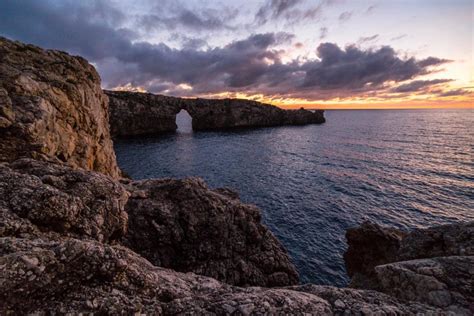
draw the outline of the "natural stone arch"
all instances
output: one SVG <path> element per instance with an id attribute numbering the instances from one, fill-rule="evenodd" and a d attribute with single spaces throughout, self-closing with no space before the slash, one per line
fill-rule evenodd
<path id="1" fill-rule="evenodd" d="M 192 127 L 192 123 L 193 119 L 189 112 L 184 108 L 181 108 L 179 112 L 177 113 L 175 117 L 176 127 L 176 131 L 179 132 L 184 133 L 188 133 L 192 132 L 193 128 Z"/>

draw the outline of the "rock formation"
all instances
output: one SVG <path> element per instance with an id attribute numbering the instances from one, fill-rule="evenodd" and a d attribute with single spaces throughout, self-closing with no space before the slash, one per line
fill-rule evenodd
<path id="1" fill-rule="evenodd" d="M 101 172 L 116 177 L 120 176 L 117 165 L 108 126 L 108 99 L 102 92 L 100 85 L 100 78 L 93 66 L 81 57 L 74 57 L 62 52 L 51 50 L 43 50 L 35 46 L 10 41 L 0 36 L 0 132 L 2 136 L 0 144 L 0 161 L 12 161 L 21 157 L 29 157 L 40 158 L 46 156 L 68 163 L 73 166 Z"/>
<path id="2" fill-rule="evenodd" d="M 434 227 L 426 229 L 417 229 L 409 233 L 390 228 L 384 228 L 372 223 L 364 223 L 360 227 L 348 230 L 346 235 L 349 247 L 344 257 L 349 275 L 352 276 L 351 286 L 359 288 L 369 288 L 381 291 L 403 300 L 418 301 L 450 311 L 456 314 L 465 314 L 474 313 L 474 222 L 468 222 Z"/>
<path id="3" fill-rule="evenodd" d="M 237 99 L 212 100 L 206 99 L 185 99 L 145 93 L 110 91 L 105 91 L 110 101 L 110 121 L 112 136 L 129 136 L 170 132 L 175 131 L 177 127 L 175 122 L 177 113 L 182 109 L 186 110 L 192 117 L 192 126 L 194 130 L 217 130 L 248 127 L 263 127 L 289 125 L 319 124 L 325 122 L 323 111 L 319 110 L 313 112 L 304 109 L 296 110 L 284 110 L 274 106 L 253 101 Z"/>
<path id="4" fill-rule="evenodd" d="M 212 277 L 230 284 L 242 286 L 284 286 L 298 283 L 298 275 L 286 252 L 270 231 L 261 224 L 260 210 L 256 206 L 242 204 L 237 194 L 230 191 L 208 189 L 203 180 L 190 178 L 183 180 L 166 179 L 158 180 L 135 181 L 128 183 L 127 188 L 132 194 L 125 208 L 129 215 L 128 231 L 123 244 L 140 254 L 155 265 L 185 272 L 191 271 L 195 273 Z"/>
<path id="5" fill-rule="evenodd" d="M 176 120 L 176 115 L 184 105 L 184 100 L 179 98 L 144 93 L 105 91 L 109 98 L 110 122 L 110 128 L 112 136 L 133 136 L 169 132 L 173 132 L 177 129 Z"/>
<path id="6" fill-rule="evenodd" d="M 199 179 L 134 181 L 116 178 L 121 174 L 115 163 L 107 121 L 107 101 L 98 86 L 99 80 L 95 70 L 83 59 L 54 51 L 45 51 L 37 47 L 0 39 L 0 142 L 1 146 L 0 179 L 0 314 L 130 314 L 139 313 L 163 315 L 244 315 L 307 314 L 330 315 L 374 314 L 381 315 L 408 314 L 472 314 L 472 248 L 472 223 L 404 234 L 373 227 L 367 229 L 373 239 L 382 238 L 376 249 L 354 249 L 355 245 L 370 248 L 371 243 L 355 229 L 349 239 L 350 253 L 346 258 L 352 265 L 352 272 L 364 276 L 368 271 L 382 293 L 370 290 L 311 285 L 276 287 L 240 287 L 228 284 L 278 286 L 296 284 L 297 275 L 281 245 L 261 223 L 259 209 L 241 203 L 236 193 L 228 189 L 209 190 Z M 408 257 L 413 253 L 437 257 L 400 262 L 383 262 Z M 393 256 L 386 252 L 383 245 L 388 245 L 397 251 Z M 193 272 L 177 272 L 157 265 Z M 360 252 L 361 260 L 350 259 Z"/>

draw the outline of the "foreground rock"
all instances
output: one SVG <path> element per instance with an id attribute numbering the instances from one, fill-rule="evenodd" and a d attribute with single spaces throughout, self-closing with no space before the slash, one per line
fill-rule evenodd
<path id="1" fill-rule="evenodd" d="M 236 99 L 213 100 L 203 99 L 185 99 L 145 93 L 105 91 L 110 100 L 110 123 L 113 136 L 129 136 L 169 132 L 176 131 L 176 114 L 182 109 L 186 110 L 192 117 L 192 126 L 194 130 L 216 130 L 249 127 L 263 127 L 289 125 L 319 124 L 325 122 L 323 111 L 319 110 L 313 112 L 304 109 L 296 110 L 284 110 L 274 106 L 253 101 Z"/>
<path id="2" fill-rule="evenodd" d="M 126 206 L 129 217 L 128 231 L 123 244 L 142 255 L 155 265 L 185 272 L 191 271 L 195 273 L 212 277 L 230 284 L 245 286 L 281 286 L 298 284 L 298 275 L 285 250 L 269 230 L 261 224 L 260 210 L 255 206 L 243 204 L 239 199 L 237 194 L 229 190 L 210 190 L 201 179 L 174 180 L 170 179 L 129 182 L 126 188 L 133 193 Z"/>
<path id="3" fill-rule="evenodd" d="M 74 57 L 62 52 L 50 50 L 43 50 L 35 46 L 10 41 L 0 36 L 0 161 L 13 161 L 21 157 L 29 157 L 40 158 L 44 156 L 52 157 L 60 161 L 67 162 L 72 166 L 101 172 L 116 177 L 121 174 L 117 165 L 108 126 L 108 98 L 101 92 L 100 77 L 92 66 L 82 57 Z"/>
<path id="4" fill-rule="evenodd" d="M 428 259 L 420 259 L 393 263 L 379 266 L 375 268 L 380 285 L 380 290 L 397 298 L 408 301 L 418 301 L 450 311 L 456 314 L 468 314 L 474 312 L 474 256 L 451 256 L 449 257 L 436 257 Z"/>
<path id="5" fill-rule="evenodd" d="M 377 292 L 318 286 L 270 289 L 256 287 L 250 288 L 235 287 L 218 282 L 214 279 L 200 276 L 190 273 L 184 274 L 156 267 L 141 257 L 124 247 L 107 245 L 94 241 L 83 241 L 75 239 L 66 239 L 59 241 L 0 237 L 0 311 L 4 314 L 12 313 L 19 314 L 63 314 L 67 313 L 124 314 L 143 313 L 157 315 L 175 315 L 179 314 L 198 315 L 277 315 L 296 315 L 371 314 L 375 312 L 379 315 L 412 314 L 423 312 L 431 312 L 443 315 L 440 309 L 417 303 L 403 303 L 386 295 Z"/>
<path id="6" fill-rule="evenodd" d="M 190 273 L 185 274 L 157 267 L 124 246 L 115 245 L 125 234 L 124 228 L 127 218 L 123 210 L 128 194 L 120 184 L 111 178 L 95 172 L 76 170 L 64 165 L 29 159 L 23 159 L 10 163 L 2 163 L 0 169 L 0 314 L 47 314 L 82 313 L 129 314 L 138 313 L 172 315 L 179 314 L 215 315 L 282 314 L 351 314 L 377 310 L 381 315 L 396 313 L 402 314 L 441 310 L 418 303 L 406 303 L 377 292 L 314 286 L 269 289 L 260 287 L 244 288 L 228 285 L 214 279 Z M 266 233 L 259 245 L 279 246 L 274 237 L 252 218 L 259 215 L 255 208 L 239 204 L 235 194 L 227 190 L 209 191 L 199 180 L 154 180 L 128 184 L 132 195 L 129 207 L 137 206 L 141 212 L 146 204 L 153 211 L 129 215 L 155 216 L 156 229 L 149 236 L 155 242 L 156 233 L 175 231 L 176 235 L 193 255 L 200 253 L 190 245 L 196 240 L 180 234 L 180 228 L 188 234 L 201 231 L 198 223 L 210 225 L 209 229 L 216 229 L 216 225 L 228 225 L 230 235 L 241 236 L 244 240 L 254 237 L 245 227 L 252 227 Z M 214 218 L 216 224 L 195 217 L 183 207 L 187 202 L 195 204 L 196 213 Z M 203 233 L 201 242 L 194 246 L 205 250 L 206 246 L 215 248 L 218 241 Z M 194 264 L 215 264 L 219 270 L 219 258 L 208 252 L 211 258 L 208 262 L 198 255 Z M 270 267 L 278 260 L 272 261 L 270 255 L 287 257 L 281 248 L 274 253 L 262 248 L 262 256 L 268 256 Z M 160 215 L 167 207 L 171 213 L 179 212 L 161 223 L 171 226 L 158 228 Z M 256 264 L 252 266 L 252 261 L 241 256 L 240 263 L 248 261 L 256 276 L 263 275 Z M 230 250 L 236 252 L 234 260 L 238 260 L 238 246 L 230 245 Z M 169 239 L 171 251 L 181 249 Z M 222 266 L 231 261 L 229 257 L 224 257 Z M 236 217 L 233 224 L 225 222 L 232 217 Z M 254 246 L 245 245 L 251 254 Z M 185 196 L 180 205 L 176 198 Z M 222 212 L 230 212 L 230 217 L 223 216 Z M 241 277 L 250 277 L 245 270 Z M 228 245 L 238 240 L 228 239 Z M 233 266 L 229 264 L 229 271 L 235 271 Z M 225 236 L 219 235 L 225 245 Z M 199 195 L 203 201 L 197 204 Z M 138 228 L 132 222 L 130 227 Z M 194 258 L 189 254 L 183 257 Z"/>
<path id="7" fill-rule="evenodd" d="M 364 223 L 360 227 L 348 230 L 346 236 L 348 240 L 349 248 L 344 257 L 349 275 L 352 277 L 351 287 L 375 289 L 406 301 L 419 301 L 458 314 L 464 314 L 468 315 L 474 312 L 474 222 L 468 222 L 415 230 L 409 233 L 382 227 L 372 223 Z"/>
<path id="8" fill-rule="evenodd" d="M 109 177 L 99 173 L 73 169 L 67 166 L 25 158 L 9 164 L 5 163 L 0 164 L 0 211 L 2 216 L 0 223 L 0 236 L 33 237 L 48 235 L 48 238 L 56 239 L 60 237 L 72 237 L 97 240 L 101 242 L 109 242 L 121 238 L 127 230 L 127 213 L 123 210 L 129 194 L 120 184 Z"/>

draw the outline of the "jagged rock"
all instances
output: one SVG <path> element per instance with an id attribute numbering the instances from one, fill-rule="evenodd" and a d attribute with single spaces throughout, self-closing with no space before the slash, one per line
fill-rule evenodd
<path id="1" fill-rule="evenodd" d="M 2 220 L 0 224 L 0 236 L 39 236 L 46 231 L 62 236 L 72 236 L 80 238 L 90 238 L 105 242 L 117 239 L 124 235 L 127 227 L 127 213 L 123 210 L 128 197 L 128 192 L 117 182 L 105 175 L 99 173 L 73 169 L 67 166 L 24 158 L 9 164 L 5 163 L 0 163 L 0 209 L 2 216 Z"/>
<path id="2" fill-rule="evenodd" d="M 401 240 L 405 233 L 394 229 L 384 228 L 376 224 L 368 222 L 364 222 L 361 226 L 355 228 L 351 228 L 346 231 L 346 238 L 349 247 L 344 254 L 344 260 L 348 274 L 351 278 L 351 286 L 359 288 L 376 289 L 378 285 L 376 275 L 374 269 L 376 266 L 397 260 L 397 255 Z"/>
<path id="3" fill-rule="evenodd" d="M 38 159 L 44 156 L 52 157 L 76 167 L 98 171 L 116 177 L 121 174 L 117 165 L 108 126 L 108 100 L 100 86 L 100 78 L 94 68 L 84 58 L 71 56 L 66 53 L 52 50 L 44 50 L 36 46 L 23 44 L 0 37 L 0 161 L 13 161 L 21 157 L 33 157 Z"/>
<path id="4" fill-rule="evenodd" d="M 457 315 L 469 315 L 474 312 L 474 256 L 451 256 L 447 257 L 440 257 L 428 259 L 422 259 L 393 263 L 379 266 L 375 268 L 379 282 L 381 285 L 380 290 L 393 296 L 403 300 L 418 301 L 453 312 Z"/>
<path id="5" fill-rule="evenodd" d="M 395 298 L 376 291 L 366 290 L 361 290 L 349 288 L 340 288 L 329 286 L 324 286 L 308 284 L 306 285 L 291 287 L 292 290 L 305 292 L 313 294 L 325 300 L 330 304 L 334 314 L 339 315 L 413 315 L 421 313 L 426 314 L 424 313 L 440 315 L 444 314 L 439 308 L 427 305 L 414 301 L 401 301 Z"/>
<path id="6" fill-rule="evenodd" d="M 379 281 L 374 269 L 378 265 L 415 259 L 448 256 L 474 256 L 474 222 L 461 223 L 438 226 L 425 229 L 416 229 L 410 232 L 405 232 L 391 228 L 386 228 L 370 222 L 365 222 L 359 227 L 348 229 L 346 235 L 349 247 L 344 256 L 347 271 L 351 278 L 351 286 L 359 288 L 376 289 L 380 287 Z"/>
<path id="7" fill-rule="evenodd" d="M 174 315 L 178 314 L 197 315 L 309 315 L 358 315 L 362 314 L 373 315 L 417 314 L 429 312 L 438 315 L 445 315 L 441 310 L 418 303 L 404 303 L 381 293 L 350 289 L 340 289 L 322 286 L 307 286 L 269 289 L 257 287 L 241 288 L 220 283 L 214 279 L 189 273 L 185 274 L 154 266 L 141 257 L 124 247 L 106 245 L 93 240 L 83 241 L 75 239 L 52 240 L 3 237 L 0 242 L 0 313 L 5 314 L 64 314 L 68 313 L 121 314 L 130 314 L 137 313 L 159 315 Z"/>
<path id="8" fill-rule="evenodd" d="M 398 261 L 422 258 L 426 258 L 446 256 L 470 256 L 474 255 L 474 221 L 471 222 L 452 224 L 433 227 L 425 229 L 418 229 L 413 231 L 402 240 L 397 256 Z"/>
<path id="9" fill-rule="evenodd" d="M 261 217 L 259 209 L 252 205 L 243 204 L 238 198 L 237 194 L 227 189 L 209 190 L 201 179 L 190 179 L 181 180 L 165 179 L 130 182 L 127 187 L 132 193 L 126 207 L 129 217 L 128 231 L 123 244 L 142 255 L 156 265 L 186 272 L 190 271 L 215 278 L 230 284 L 245 286 L 284 286 L 298 283 L 298 275 L 286 252 L 280 243 L 266 227 L 261 224 Z"/>
<path id="10" fill-rule="evenodd" d="M 236 99 L 213 100 L 207 99 L 185 99 L 145 93 L 109 91 L 105 91 L 110 101 L 110 123 L 113 136 L 126 136 L 152 134 L 175 131 L 177 127 L 175 122 L 177 113 L 183 108 L 192 116 L 192 126 L 194 130 L 210 130 L 246 127 L 264 127 L 271 126 L 317 124 L 325 122 L 323 111 L 319 110 L 314 112 L 302 109 L 298 110 L 284 110 L 272 105 L 264 104 L 255 101 Z"/>

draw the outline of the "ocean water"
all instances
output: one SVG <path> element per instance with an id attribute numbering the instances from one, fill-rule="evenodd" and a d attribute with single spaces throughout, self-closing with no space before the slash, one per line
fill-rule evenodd
<path id="1" fill-rule="evenodd" d="M 461 221 L 474 220 L 474 110 L 363 110 L 357 111 L 326 111 L 327 124 L 241 130 L 230 132 L 192 132 L 188 113 L 178 115 L 179 132 L 156 137 L 136 138 L 116 141 L 115 146 L 119 165 L 135 179 L 198 176 L 204 178 L 210 187 L 226 186 L 238 190 L 243 201 L 258 205 L 262 210 L 264 222 L 286 247 L 300 274 L 302 282 L 343 286 L 348 282 L 342 257 L 346 247 L 345 230 L 366 220 L 405 229 Z"/>

